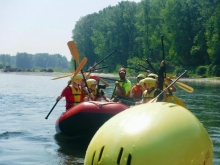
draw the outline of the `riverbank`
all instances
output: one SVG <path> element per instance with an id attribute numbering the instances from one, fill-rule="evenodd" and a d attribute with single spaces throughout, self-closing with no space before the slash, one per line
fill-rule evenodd
<path id="1" fill-rule="evenodd" d="M 71 73 L 52 72 L 0 72 L 0 74 L 8 74 L 25 75 L 32 75 L 43 76 L 56 77 L 63 76 Z M 178 80 L 181 82 L 187 82 L 204 83 L 211 83 L 220 84 L 220 77 L 206 78 L 199 78 L 195 77 L 197 78 L 189 77 L 191 78 L 182 78 Z M 112 78 L 116 78 L 119 76 L 114 74 L 108 73 L 94 73 L 96 74 L 100 76 L 101 77 Z M 130 79 L 135 79 L 135 77 L 127 77 Z"/>

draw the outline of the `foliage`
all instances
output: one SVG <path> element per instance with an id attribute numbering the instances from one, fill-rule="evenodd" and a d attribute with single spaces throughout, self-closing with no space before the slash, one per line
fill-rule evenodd
<path id="1" fill-rule="evenodd" d="M 1 62 L 0 63 L 0 69 L 3 69 L 4 68 L 4 64 Z"/>
<path id="2" fill-rule="evenodd" d="M 212 76 L 215 76 L 220 77 L 220 66 L 218 65 L 210 65 L 208 68 L 208 74 Z"/>
<path id="3" fill-rule="evenodd" d="M 88 57 L 87 67 L 94 65 L 94 63 L 104 58 L 106 54 L 115 50 L 119 50 L 106 60 L 105 63 L 111 64 L 106 71 L 111 72 L 117 72 L 117 66 L 123 65 L 128 66 L 133 66 L 138 67 L 134 64 L 146 59 L 150 60 L 154 68 L 157 69 L 164 55 L 167 62 L 167 72 L 180 72 L 189 68 L 191 73 L 195 73 L 196 68 L 210 64 L 217 65 L 220 61 L 220 21 L 219 17 L 220 13 L 220 1 L 214 0 L 200 1 L 202 0 L 188 0 L 184 1 L 180 0 L 143 0 L 139 3 L 124 1 L 120 2 L 115 6 L 110 6 L 96 13 L 90 14 L 81 18 L 76 24 L 74 29 L 72 38 L 77 44 L 81 58 L 85 56 Z M 162 51 L 161 40 L 161 35 L 164 35 L 164 52 Z M 211 67 L 209 73 L 214 73 L 213 68 L 217 69 L 217 67 Z M 132 74 L 136 71 L 128 69 Z M 143 62 L 144 66 L 147 64 Z"/>
<path id="4" fill-rule="evenodd" d="M 46 69 L 53 68 L 58 68 L 69 69 L 69 63 L 65 57 L 58 54 L 50 55 L 46 53 L 39 53 L 34 55 L 25 53 L 17 53 L 17 55 L 16 56 L 4 55 L 0 55 L 0 62 L 5 66 L 3 67 L 7 66 L 16 67 L 21 69 L 25 69 L 42 68 L 48 68 Z"/>
<path id="5" fill-rule="evenodd" d="M 202 76 L 202 75 L 206 75 L 207 70 L 208 70 L 207 66 L 199 66 L 196 70 L 197 75 Z"/>

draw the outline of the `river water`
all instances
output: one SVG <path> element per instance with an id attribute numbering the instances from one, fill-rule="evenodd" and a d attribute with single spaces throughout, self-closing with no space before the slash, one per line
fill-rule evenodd
<path id="1" fill-rule="evenodd" d="M 53 80 L 50 79 L 56 76 L 50 74 L 44 75 L 23 74 L 9 73 L 0 73 L 0 111 L 1 117 L 0 121 L 1 125 L 0 130 L 0 165 L 34 165 L 38 164 L 45 165 L 82 165 L 84 160 L 85 153 L 87 146 L 80 142 L 75 142 L 73 138 L 60 135 L 56 135 L 55 126 L 56 120 L 64 110 L 65 102 L 63 98 L 57 105 L 47 120 L 45 118 L 55 103 L 56 98 L 67 84 L 68 78 Z M 194 93 L 190 94 L 177 87 L 178 91 L 175 92 L 175 96 L 182 100 L 187 105 L 189 110 L 201 121 L 208 132 L 213 141 L 214 149 L 214 165 L 220 165 L 220 113 L 219 109 L 220 105 L 220 83 L 206 83 L 184 82 L 194 88 Z M 113 90 L 113 82 L 110 82 L 110 87 L 104 91 L 110 97 Z"/>

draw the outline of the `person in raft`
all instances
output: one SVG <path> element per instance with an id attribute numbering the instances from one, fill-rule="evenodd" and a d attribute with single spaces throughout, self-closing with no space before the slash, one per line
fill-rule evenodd
<path id="1" fill-rule="evenodd" d="M 97 81 L 94 79 L 88 79 L 87 82 L 88 87 L 90 92 L 91 92 L 94 97 L 93 101 L 101 101 L 101 99 L 102 97 L 105 101 L 110 102 L 110 100 L 105 94 L 101 88 L 99 88 L 99 84 L 97 87 Z"/>
<path id="2" fill-rule="evenodd" d="M 113 92 L 112 101 L 116 102 L 120 102 L 127 105 L 134 105 L 134 101 L 131 97 L 130 99 L 131 83 L 126 77 L 126 69 L 124 68 L 120 68 L 119 71 L 119 76 L 120 80 L 115 82 L 115 87 Z"/>
<path id="3" fill-rule="evenodd" d="M 142 87 L 139 83 L 141 80 L 145 78 L 146 77 L 142 74 L 139 74 L 137 77 L 137 84 L 133 86 L 131 90 L 131 94 L 130 97 L 134 99 L 136 101 L 141 101 L 142 99 L 143 88 Z"/>
<path id="4" fill-rule="evenodd" d="M 140 83 L 143 87 L 145 89 L 142 95 L 142 100 L 140 102 L 136 102 L 136 104 L 146 103 L 152 99 L 156 97 L 162 92 L 161 90 L 156 88 L 156 80 L 152 78 L 148 77 L 140 81 Z M 157 100 L 157 102 L 166 102 L 167 100 L 166 92 L 165 92 L 159 96 Z"/>
<path id="5" fill-rule="evenodd" d="M 80 85 L 79 85 L 81 82 L 83 78 L 83 76 L 81 74 L 77 74 L 74 79 L 72 75 L 71 79 L 68 83 L 69 85 L 69 83 L 71 84 L 69 86 L 64 89 L 63 90 L 60 96 L 58 96 L 56 100 L 58 101 L 62 99 L 62 97 L 65 97 L 66 101 L 66 111 L 72 107 L 75 106 L 84 101 L 84 92 Z M 72 82 L 71 83 L 69 82 L 71 81 Z"/>

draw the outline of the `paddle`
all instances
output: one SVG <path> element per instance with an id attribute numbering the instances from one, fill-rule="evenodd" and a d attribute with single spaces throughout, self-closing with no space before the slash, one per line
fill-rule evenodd
<path id="1" fill-rule="evenodd" d="M 176 85 L 180 88 L 190 93 L 191 93 L 195 90 L 193 88 L 183 83 L 179 82 L 177 82 Z"/>
<path id="2" fill-rule="evenodd" d="M 94 68 L 107 58 L 115 52 L 118 50 L 115 50 L 113 51 L 105 57 L 100 61 L 90 68 L 93 69 Z"/>
<path id="3" fill-rule="evenodd" d="M 174 99 L 174 103 L 175 103 L 185 108 L 187 108 L 185 104 L 178 98 L 174 95 L 173 94 L 170 90 L 169 88 L 167 89 L 169 93 L 173 98 Z M 173 99 L 170 100 L 166 102 L 169 102 Z M 176 81 L 176 83 L 177 83 L 177 82 Z"/>
<path id="4" fill-rule="evenodd" d="M 145 72 L 145 70 L 142 70 L 135 68 L 127 66 L 125 66 L 123 65 L 124 68 L 127 68 L 135 70 L 141 72 Z"/>
<path id="5" fill-rule="evenodd" d="M 146 68 L 145 72 L 147 70 L 151 70 L 147 68 L 139 63 L 138 64 L 138 65 L 144 68 L 145 70 Z"/>
<path id="6" fill-rule="evenodd" d="M 116 88 L 116 86 L 115 86 L 112 94 L 111 99 L 113 99 Z"/>
<path id="7" fill-rule="evenodd" d="M 79 65 L 76 70 L 72 79 L 76 78 L 75 77 L 83 67 L 87 61 L 87 58 L 84 57 L 84 58 Z M 58 99 L 48 114 L 45 118 L 46 119 L 48 119 L 49 116 L 59 101 Z M 65 88 L 63 93 L 62 91 L 61 97 L 62 95 L 70 84 L 72 82 L 70 81 L 66 87 Z"/>
<path id="8" fill-rule="evenodd" d="M 169 93 L 173 98 L 175 103 L 185 108 L 187 108 L 185 104 L 178 98 L 174 95 L 173 94 L 168 87 L 167 89 Z M 162 48 L 163 56 L 163 60 L 165 61 L 164 45 L 163 40 L 164 36 L 162 34 L 161 37 Z M 164 78 L 166 78 L 166 65 L 164 62 Z"/>
<path id="9" fill-rule="evenodd" d="M 157 72 L 151 64 L 149 60 L 147 58 L 146 61 L 153 71 L 154 73 L 158 73 Z"/>
<path id="10" fill-rule="evenodd" d="M 56 80 L 62 78 L 71 76 L 77 72 L 78 74 L 81 69 L 79 68 L 83 68 L 83 67 L 86 63 L 87 62 L 87 58 L 85 56 L 79 64 L 78 67 L 77 67 L 75 72 L 62 76 L 57 77 L 50 79 L 52 80 Z M 79 71 L 79 69 L 80 69 L 80 70 Z"/>
<path id="11" fill-rule="evenodd" d="M 174 85 L 176 85 L 180 88 L 184 90 L 189 93 L 191 93 L 195 90 L 193 88 L 181 82 L 176 82 L 176 84 Z M 173 81 L 169 78 L 166 78 L 165 81 L 169 83 L 169 81 Z M 175 76 L 175 78 L 176 78 L 176 77 Z"/>
<path id="12" fill-rule="evenodd" d="M 161 41 L 162 45 L 163 59 L 165 61 L 164 49 L 164 45 L 163 40 L 164 37 L 165 36 L 161 35 Z M 166 78 L 166 64 L 164 62 L 164 78 Z"/>
<path id="13" fill-rule="evenodd" d="M 116 81 L 123 82 L 123 80 L 116 80 L 111 78 L 101 77 L 100 78 L 109 80 Z"/>
<path id="14" fill-rule="evenodd" d="M 178 77 L 176 78 L 178 79 L 176 79 L 171 83 L 158 95 L 153 99 L 147 102 L 148 103 L 156 102 L 157 98 L 162 94 L 173 85 L 188 71 L 186 70 Z"/>
<path id="15" fill-rule="evenodd" d="M 73 41 L 69 41 L 67 44 L 71 53 L 71 54 L 76 62 L 77 62 L 78 65 L 79 63 L 79 55 L 77 47 L 75 42 Z"/>
<path id="16" fill-rule="evenodd" d="M 92 71 L 90 72 L 100 70 L 108 67 L 108 65 L 98 68 L 90 69 L 85 71 L 85 72 L 89 72 Z"/>

